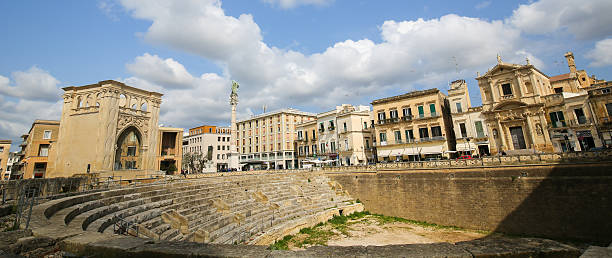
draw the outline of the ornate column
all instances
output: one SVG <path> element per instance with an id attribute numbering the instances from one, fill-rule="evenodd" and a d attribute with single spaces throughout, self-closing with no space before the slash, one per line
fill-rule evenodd
<path id="1" fill-rule="evenodd" d="M 238 102 L 238 96 L 237 91 L 239 87 L 238 83 L 232 80 L 232 91 L 230 95 L 231 115 L 230 143 L 229 162 L 229 168 L 232 169 L 240 170 L 239 165 L 238 153 L 236 143 L 237 136 L 236 119 L 236 110 Z"/>

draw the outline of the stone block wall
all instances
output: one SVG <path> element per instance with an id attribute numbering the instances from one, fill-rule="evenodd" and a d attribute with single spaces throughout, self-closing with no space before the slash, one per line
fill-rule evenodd
<path id="1" fill-rule="evenodd" d="M 451 225 L 472 229 L 501 232 L 518 235 L 540 236 L 557 239 L 570 239 L 592 241 L 608 244 L 612 241 L 612 178 L 611 163 L 594 163 L 596 164 L 523 166 L 504 167 L 431 169 L 382 171 L 375 173 L 328 173 L 329 178 L 341 184 L 355 198 L 360 200 L 370 212 L 445 225 Z"/>

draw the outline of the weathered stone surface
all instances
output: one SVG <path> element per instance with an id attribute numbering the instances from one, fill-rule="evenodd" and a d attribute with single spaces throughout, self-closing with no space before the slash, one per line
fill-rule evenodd
<path id="1" fill-rule="evenodd" d="M 17 254 L 29 252 L 41 248 L 46 248 L 55 245 L 55 240 L 47 237 L 39 237 L 29 236 L 27 237 L 21 238 L 16 241 L 16 243 L 10 245 L 9 248 L 10 252 Z"/>
<path id="2" fill-rule="evenodd" d="M 612 257 L 612 245 L 611 243 L 609 247 L 590 246 L 580 257 L 581 258 L 597 258 L 608 257 Z"/>
<path id="3" fill-rule="evenodd" d="M 580 255 L 580 251 L 575 248 L 552 240 L 535 238 L 517 238 L 513 239 L 493 237 L 455 243 L 457 246 L 466 250 L 471 253 L 474 257 L 489 257 L 494 256 L 517 257 L 537 256 L 548 257 L 576 257 Z"/>
<path id="4" fill-rule="evenodd" d="M 14 231 L 0 232 L 0 250 L 7 251 L 11 250 L 10 249 L 9 247 L 13 244 L 15 244 L 18 240 L 19 239 L 26 237 L 32 236 L 32 231 L 30 230 L 18 230 Z"/>

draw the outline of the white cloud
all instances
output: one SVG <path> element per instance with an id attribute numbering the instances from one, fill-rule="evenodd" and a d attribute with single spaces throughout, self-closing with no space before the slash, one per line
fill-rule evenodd
<path id="1" fill-rule="evenodd" d="M 525 32 L 531 34 L 549 34 L 560 31 L 567 31 L 579 39 L 596 39 L 608 36 L 612 34 L 612 26 L 608 26 L 612 21 L 612 1 L 608 0 L 585 0 L 581 1 L 567 0 L 542 0 L 530 4 L 520 5 L 518 9 L 514 10 L 512 17 L 509 18 L 508 22 Z"/>
<path id="2" fill-rule="evenodd" d="M 307 55 L 294 51 L 276 48 L 265 43 L 259 27 L 247 13 L 236 18 L 225 15 L 219 1 L 164 1 L 126 0 L 122 2 L 135 18 L 153 21 L 143 37 L 152 42 L 199 55 L 216 62 L 224 69 L 224 76 L 241 82 L 239 106 L 257 111 L 265 103 L 271 109 L 292 106 L 301 106 L 313 109 L 328 109 L 337 104 L 358 101 L 363 105 L 392 88 L 405 90 L 412 89 L 416 83 L 435 87 L 444 88 L 447 80 L 456 79 L 454 59 L 458 61 L 461 71 L 472 76 L 479 70 L 485 69 L 494 64 L 496 54 L 500 53 L 508 60 L 514 59 L 525 60 L 517 47 L 521 42 L 520 31 L 500 21 L 490 21 L 454 15 L 446 15 L 438 19 L 407 21 L 387 21 L 380 28 L 383 40 L 380 44 L 367 39 L 338 42 L 323 52 Z M 194 92 L 198 97 L 209 93 Z M 149 81 L 161 81 L 150 77 Z M 224 95 L 230 94 L 227 87 Z M 223 96 L 223 104 L 227 97 Z"/>
<path id="3" fill-rule="evenodd" d="M 119 21 L 119 15 L 118 17 L 119 8 L 116 4 L 114 0 L 98 0 L 97 8 L 101 10 L 100 11 L 111 20 L 117 22 L 115 21 Z"/>
<path id="4" fill-rule="evenodd" d="M 279 7 L 285 9 L 289 9 L 304 5 L 310 5 L 323 6 L 328 5 L 334 2 L 334 0 L 262 0 L 265 2 Z"/>
<path id="5" fill-rule="evenodd" d="M 146 53 L 142 56 L 136 57 L 133 63 L 128 63 L 126 66 L 127 70 L 134 75 L 145 78 L 149 78 L 150 81 L 158 84 L 173 88 L 180 88 L 191 87 L 194 79 L 187 71 L 182 64 L 170 58 L 163 60 L 156 55 L 152 55 Z"/>
<path id="6" fill-rule="evenodd" d="M 595 48 L 590 51 L 585 56 L 593 61 L 589 65 L 591 66 L 598 67 L 608 66 L 612 65 L 612 38 L 601 40 L 595 44 Z"/>
<path id="7" fill-rule="evenodd" d="M 26 71 L 17 71 L 12 73 L 11 76 L 15 82 L 12 86 L 8 77 L 0 76 L 0 95 L 22 98 L 29 100 L 52 101 L 56 101 L 62 92 L 58 87 L 59 81 L 48 73 L 48 72 L 36 67 L 32 67 Z"/>

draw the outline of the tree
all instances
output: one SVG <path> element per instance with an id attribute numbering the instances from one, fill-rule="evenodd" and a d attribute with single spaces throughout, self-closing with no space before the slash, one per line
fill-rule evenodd
<path id="1" fill-rule="evenodd" d="M 192 173 L 201 173 L 204 171 L 205 165 L 209 161 L 207 157 L 200 152 L 194 152 L 192 153 L 188 152 L 183 155 L 183 167 Z"/>

